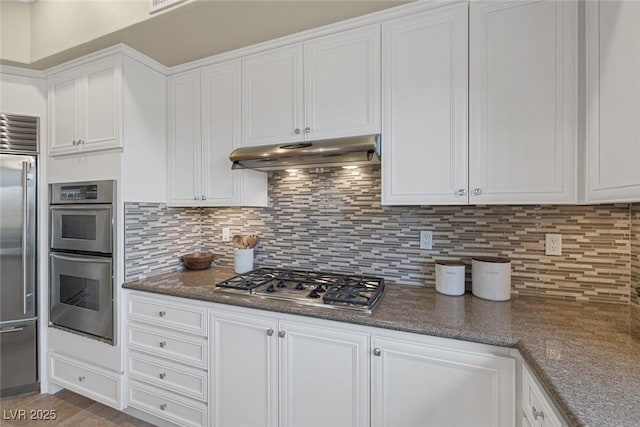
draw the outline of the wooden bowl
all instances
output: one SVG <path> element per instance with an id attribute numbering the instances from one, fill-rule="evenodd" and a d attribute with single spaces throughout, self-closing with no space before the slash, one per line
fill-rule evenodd
<path id="1" fill-rule="evenodd" d="M 211 252 L 194 252 L 182 256 L 182 260 L 186 268 L 193 270 L 200 270 L 207 269 L 215 258 L 215 255 Z"/>

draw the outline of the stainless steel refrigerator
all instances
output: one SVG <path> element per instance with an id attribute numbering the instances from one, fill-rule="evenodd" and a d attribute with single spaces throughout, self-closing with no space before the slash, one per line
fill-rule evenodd
<path id="1" fill-rule="evenodd" d="M 37 274 L 36 267 L 36 198 L 39 122 L 38 118 L 0 113 L 0 396 L 6 396 L 38 389 L 36 289 Z"/>

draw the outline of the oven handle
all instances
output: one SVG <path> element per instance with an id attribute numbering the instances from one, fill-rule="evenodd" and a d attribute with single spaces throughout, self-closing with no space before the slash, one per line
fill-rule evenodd
<path id="1" fill-rule="evenodd" d="M 75 262 L 98 263 L 112 263 L 112 257 L 94 257 L 74 256 L 64 255 L 57 253 L 52 253 L 49 255 L 53 258 L 55 258 Z"/>
<path id="2" fill-rule="evenodd" d="M 101 203 L 103 204 L 97 204 L 75 205 L 50 205 L 50 210 L 111 210 L 113 204 L 107 204 Z"/>

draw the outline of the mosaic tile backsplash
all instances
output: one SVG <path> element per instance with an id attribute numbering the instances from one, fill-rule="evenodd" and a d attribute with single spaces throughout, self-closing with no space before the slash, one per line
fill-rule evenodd
<path id="1" fill-rule="evenodd" d="M 543 294 L 551 297 L 621 303 L 629 303 L 632 268 L 631 222 L 633 213 L 636 224 L 640 224 L 640 209 L 630 204 L 588 206 L 380 206 L 380 167 L 368 167 L 352 171 L 341 169 L 301 171 L 294 175 L 284 172 L 271 172 L 269 178 L 270 205 L 266 208 L 169 208 L 161 204 L 127 203 L 125 209 L 126 280 L 130 280 L 174 270 L 179 266 L 179 255 L 196 249 L 211 250 L 220 256 L 219 263 L 231 265 L 233 254 L 231 242 L 221 242 L 221 228 L 230 226 L 232 234 L 260 233 L 262 240 L 256 249 L 256 266 L 272 266 L 377 275 L 391 281 L 408 284 L 435 286 L 435 259 L 461 259 L 467 263 L 467 286 L 470 290 L 470 258 L 479 255 L 503 256 L 512 259 L 512 290 L 514 294 Z M 556 257 L 544 255 L 544 237 L 546 233 L 561 233 L 563 240 L 563 256 Z M 434 250 L 419 250 L 419 230 L 433 230 Z M 636 245 L 634 274 L 640 275 L 638 250 Z"/>

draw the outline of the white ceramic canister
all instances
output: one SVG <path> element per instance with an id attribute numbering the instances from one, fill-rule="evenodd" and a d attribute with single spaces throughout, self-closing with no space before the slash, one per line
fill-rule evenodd
<path id="1" fill-rule="evenodd" d="M 253 270 L 254 252 L 254 248 L 242 249 L 234 248 L 234 271 L 238 274 L 243 274 Z"/>
<path id="2" fill-rule="evenodd" d="M 442 260 L 436 260 L 436 291 L 446 295 L 456 296 L 463 295 L 465 291 L 465 265 L 462 261 Z"/>
<path id="3" fill-rule="evenodd" d="M 505 301 L 511 299 L 511 262 L 508 258 L 494 257 L 474 257 L 472 260 L 472 294 L 483 299 L 498 301 Z"/>

